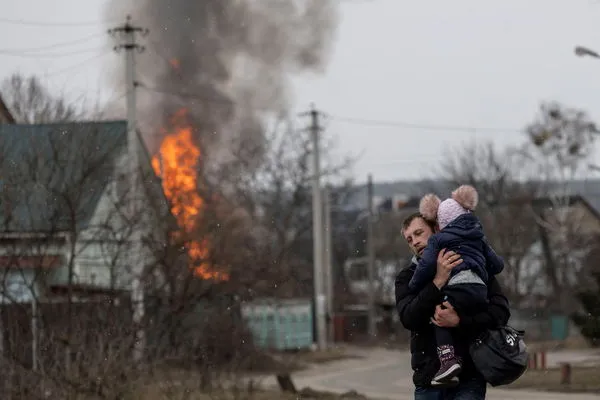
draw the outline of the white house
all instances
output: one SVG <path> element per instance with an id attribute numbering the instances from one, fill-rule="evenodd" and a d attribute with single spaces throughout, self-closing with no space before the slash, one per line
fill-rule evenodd
<path id="1" fill-rule="evenodd" d="M 143 185 L 139 198 L 143 203 L 143 213 L 128 222 L 125 199 L 130 188 L 127 164 L 127 125 L 125 121 L 109 121 L 30 125 L 0 124 L 0 261 L 2 301 L 30 302 L 33 298 L 46 299 L 58 297 L 67 290 L 85 295 L 105 291 L 129 291 L 132 280 L 132 261 L 143 261 L 146 266 L 153 265 L 153 252 L 143 245 L 140 253 L 132 254 L 131 237 L 134 229 L 141 230 L 142 237 L 162 241 L 165 230 L 158 227 L 169 217 L 168 204 L 161 187 L 160 179 L 154 175 L 149 154 L 143 145 L 138 146 Z"/>

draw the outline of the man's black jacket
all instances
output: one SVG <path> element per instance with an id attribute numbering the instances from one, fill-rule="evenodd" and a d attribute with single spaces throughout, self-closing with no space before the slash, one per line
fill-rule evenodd
<path id="1" fill-rule="evenodd" d="M 413 381 L 416 386 L 429 386 L 432 379 L 439 368 L 434 329 L 434 325 L 429 322 L 434 314 L 436 306 L 441 303 L 442 297 L 441 292 L 431 281 L 416 295 L 409 293 L 409 283 L 414 273 L 416 265 L 412 264 L 398 273 L 395 282 L 395 293 L 397 310 L 402 324 L 407 329 L 411 331 L 411 365 L 414 371 Z M 467 378 L 477 373 L 468 354 L 468 345 L 476 335 L 484 330 L 507 324 L 510 317 L 508 301 L 495 277 L 491 277 L 488 283 L 488 295 L 489 303 L 487 311 L 473 316 L 461 316 L 459 325 L 456 329 L 458 335 L 454 335 L 456 349 L 463 358 L 464 362 L 461 378 Z"/>

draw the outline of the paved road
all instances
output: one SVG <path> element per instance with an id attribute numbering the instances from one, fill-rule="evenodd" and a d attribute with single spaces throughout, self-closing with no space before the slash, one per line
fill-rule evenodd
<path id="1" fill-rule="evenodd" d="M 393 351 L 382 349 L 359 349 L 355 351 L 364 358 L 340 361 L 318 366 L 297 373 L 293 375 L 294 382 L 298 388 L 309 387 L 318 390 L 323 390 L 341 393 L 353 390 L 373 398 L 389 400 L 412 400 L 414 387 L 412 383 L 409 356 L 408 352 Z M 494 400 L 600 400 L 600 395 L 570 394 L 564 394 L 532 391 L 497 389 L 489 388 L 487 399 Z M 275 380 L 270 378 L 262 382 L 269 386 L 275 384 Z"/>

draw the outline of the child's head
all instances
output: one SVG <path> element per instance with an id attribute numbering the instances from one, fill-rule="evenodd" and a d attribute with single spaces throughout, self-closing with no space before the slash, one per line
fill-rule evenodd
<path id="1" fill-rule="evenodd" d="M 439 229 L 442 229 L 455 219 L 462 215 L 475 210 L 478 202 L 478 194 L 475 188 L 469 185 L 463 185 L 452 192 L 452 197 L 442 201 L 434 194 L 425 195 L 421 200 L 419 210 L 422 216 L 428 220 L 437 222 Z"/>

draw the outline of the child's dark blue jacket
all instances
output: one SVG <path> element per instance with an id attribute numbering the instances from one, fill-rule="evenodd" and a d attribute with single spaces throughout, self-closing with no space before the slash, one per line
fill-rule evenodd
<path id="1" fill-rule="evenodd" d="M 485 239 L 482 226 L 478 218 L 471 212 L 458 217 L 443 229 L 430 237 L 416 268 L 415 272 L 409 284 L 410 290 L 419 290 L 434 279 L 437 268 L 437 258 L 440 250 L 445 249 L 459 254 L 462 258 L 463 262 L 451 270 L 451 277 L 461 271 L 472 270 L 487 284 L 490 275 L 495 275 L 501 272 L 504 267 L 503 259 L 494 252 Z"/>

